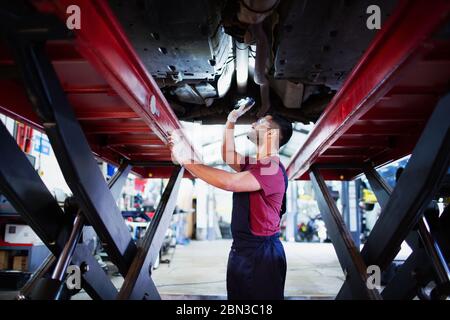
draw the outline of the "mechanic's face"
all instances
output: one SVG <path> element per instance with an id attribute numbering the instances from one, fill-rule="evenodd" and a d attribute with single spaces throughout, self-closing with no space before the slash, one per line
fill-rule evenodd
<path id="1" fill-rule="evenodd" d="M 252 123 L 252 128 L 247 135 L 247 138 L 251 141 L 257 145 L 263 143 L 268 140 L 267 139 L 267 135 L 269 131 L 271 128 L 271 121 L 272 117 L 269 115 L 266 116 L 258 119 L 256 122 Z"/>

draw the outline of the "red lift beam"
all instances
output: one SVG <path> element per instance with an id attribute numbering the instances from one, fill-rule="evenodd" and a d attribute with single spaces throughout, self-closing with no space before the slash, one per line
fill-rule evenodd
<path id="1" fill-rule="evenodd" d="M 364 55 L 347 78 L 343 86 L 328 106 L 304 144 L 292 158 L 287 170 L 290 179 L 309 179 L 308 172 L 312 164 L 333 164 L 360 165 L 364 163 L 371 163 L 378 166 L 400 158 L 411 152 L 438 99 L 449 89 L 450 69 L 450 44 L 448 39 L 440 38 L 436 33 L 449 20 L 450 2 L 445 0 L 428 1 L 422 0 L 401 1 L 392 15 L 385 23 Z M 360 169 L 349 168 L 345 169 L 334 169 L 321 170 L 326 180 L 349 180 L 362 173 Z"/>
<path id="2" fill-rule="evenodd" d="M 67 11 L 68 6 L 76 5 L 80 8 L 81 18 L 81 28 L 73 30 L 76 38 L 65 41 L 48 41 L 47 51 L 65 91 L 94 153 L 104 160 L 116 164 L 122 159 L 148 164 L 133 168 L 133 171 L 145 177 L 169 177 L 173 167 L 156 168 L 150 165 L 155 162 L 171 162 L 170 150 L 166 146 L 168 134 L 175 130 L 182 130 L 181 125 L 156 83 L 140 61 L 121 26 L 111 10 L 107 1 L 75 0 L 65 1 L 33 0 L 32 3 L 40 13 L 57 15 L 64 24 L 70 15 Z M 0 103 L 3 112 L 36 128 L 42 129 L 40 122 L 34 113 L 21 83 L 8 79 L 1 81 L 3 94 Z M 10 55 L 4 51 L 0 58 L 0 64 L 9 65 L 14 63 Z M 151 148 L 151 152 L 134 148 L 137 142 L 143 141 Z M 186 135 L 182 135 L 183 141 L 194 151 Z"/>

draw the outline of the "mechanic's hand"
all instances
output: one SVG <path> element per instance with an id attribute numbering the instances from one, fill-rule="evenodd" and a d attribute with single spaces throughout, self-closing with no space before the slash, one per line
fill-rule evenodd
<path id="1" fill-rule="evenodd" d="M 242 103 L 242 104 L 239 108 L 232 111 L 230 113 L 228 116 L 227 121 L 233 123 L 235 123 L 239 117 L 240 117 L 253 107 L 253 106 L 255 103 L 256 102 L 252 99 L 251 101 L 246 103 Z"/>
<path id="2" fill-rule="evenodd" d="M 193 152 L 188 146 L 182 139 L 180 135 L 174 130 L 168 137 L 168 145 L 171 151 L 172 161 L 181 165 L 189 163 L 194 163 Z"/>

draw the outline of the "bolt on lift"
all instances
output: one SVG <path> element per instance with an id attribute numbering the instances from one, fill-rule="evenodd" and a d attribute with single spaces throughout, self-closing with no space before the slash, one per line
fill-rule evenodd
<path id="1" fill-rule="evenodd" d="M 13 6 L 15 11 L 8 10 L 8 4 L 0 5 L 0 22 L 6 41 L 0 45 L 2 67 L 18 66 L 21 77 L 0 77 L 0 108 L 2 112 L 47 134 L 64 176 L 74 196 L 66 201 L 64 211 L 60 208 L 4 126 L 0 126 L 0 189 L 52 252 L 22 290 L 20 296 L 24 299 L 66 299 L 72 293 L 62 284 L 69 264 L 79 266 L 83 273 L 83 287 L 93 299 L 160 299 L 151 277 L 151 268 L 170 220 L 184 169 L 171 164 L 169 150 L 166 146 L 168 133 L 182 127 L 155 82 L 143 66 L 106 1 L 70 0 L 30 0 L 33 10 Z M 449 128 L 450 110 L 449 82 L 450 76 L 450 41 L 440 33 L 449 19 L 450 3 L 444 0 L 428 1 L 401 1 L 396 11 L 386 23 L 318 122 L 304 146 L 299 149 L 288 168 L 290 179 L 312 179 L 320 208 L 339 260 L 347 278 L 337 298 L 370 299 L 412 298 L 433 278 L 437 285 L 432 297 L 448 296 L 449 226 L 449 210 L 436 217 L 432 201 L 448 171 L 450 136 Z M 351 180 L 364 172 L 384 210 L 361 253 L 355 246 L 327 189 L 325 180 Z M 139 246 L 131 238 L 115 202 L 130 171 L 144 177 L 170 177 L 152 223 Z M 92 225 L 112 260 L 126 280 L 118 292 L 85 246 L 78 241 L 84 225 Z M 405 238 L 414 250 L 399 272 L 382 292 L 367 287 L 366 267 L 375 264 L 384 269 L 394 257 Z M 374 168 L 410 153 L 412 157 L 397 186 L 392 191 Z M 82 29 L 69 32 L 65 27 L 66 7 L 77 4 L 84 14 Z M 96 165 L 94 156 L 118 166 L 118 172 L 107 183 Z"/>
<path id="2" fill-rule="evenodd" d="M 303 146 L 294 155 L 287 169 L 290 179 L 311 179 L 321 213 L 345 275 L 345 281 L 336 299 L 411 299 L 416 296 L 432 299 L 444 298 L 450 296 L 450 206 L 440 216 L 432 200 L 441 193 L 443 180 L 449 176 L 450 146 L 450 46 L 449 27 L 450 1 L 401 1 L 395 11 L 385 24 L 337 94 L 327 107 Z M 361 251 L 355 244 L 327 187 L 325 180 L 351 180 L 365 174 L 380 204 L 382 212 Z M 401 244 L 405 239 L 413 252 L 381 293 L 367 284 L 368 277 L 367 266 L 375 265 L 384 271 L 399 251 Z M 410 154 L 411 158 L 393 191 L 375 169 L 380 166 L 399 159 Z M 424 287 L 432 280 L 436 285 L 430 294 L 425 293 Z"/>

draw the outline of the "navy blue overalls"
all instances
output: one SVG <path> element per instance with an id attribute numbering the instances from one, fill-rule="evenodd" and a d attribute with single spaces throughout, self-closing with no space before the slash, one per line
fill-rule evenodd
<path id="1" fill-rule="evenodd" d="M 250 212 L 249 192 L 235 192 L 233 195 L 233 205 L 231 225 L 231 229 L 233 237 L 233 242 L 229 257 L 227 269 L 227 291 L 229 300 L 259 299 L 264 300 L 268 299 L 273 300 L 277 300 L 284 299 L 284 289 L 287 265 L 284 249 L 279 239 L 280 234 L 277 233 L 271 236 L 257 236 L 252 234 L 249 224 Z M 284 167 L 280 164 L 284 177 L 286 189 L 288 180 Z"/>

